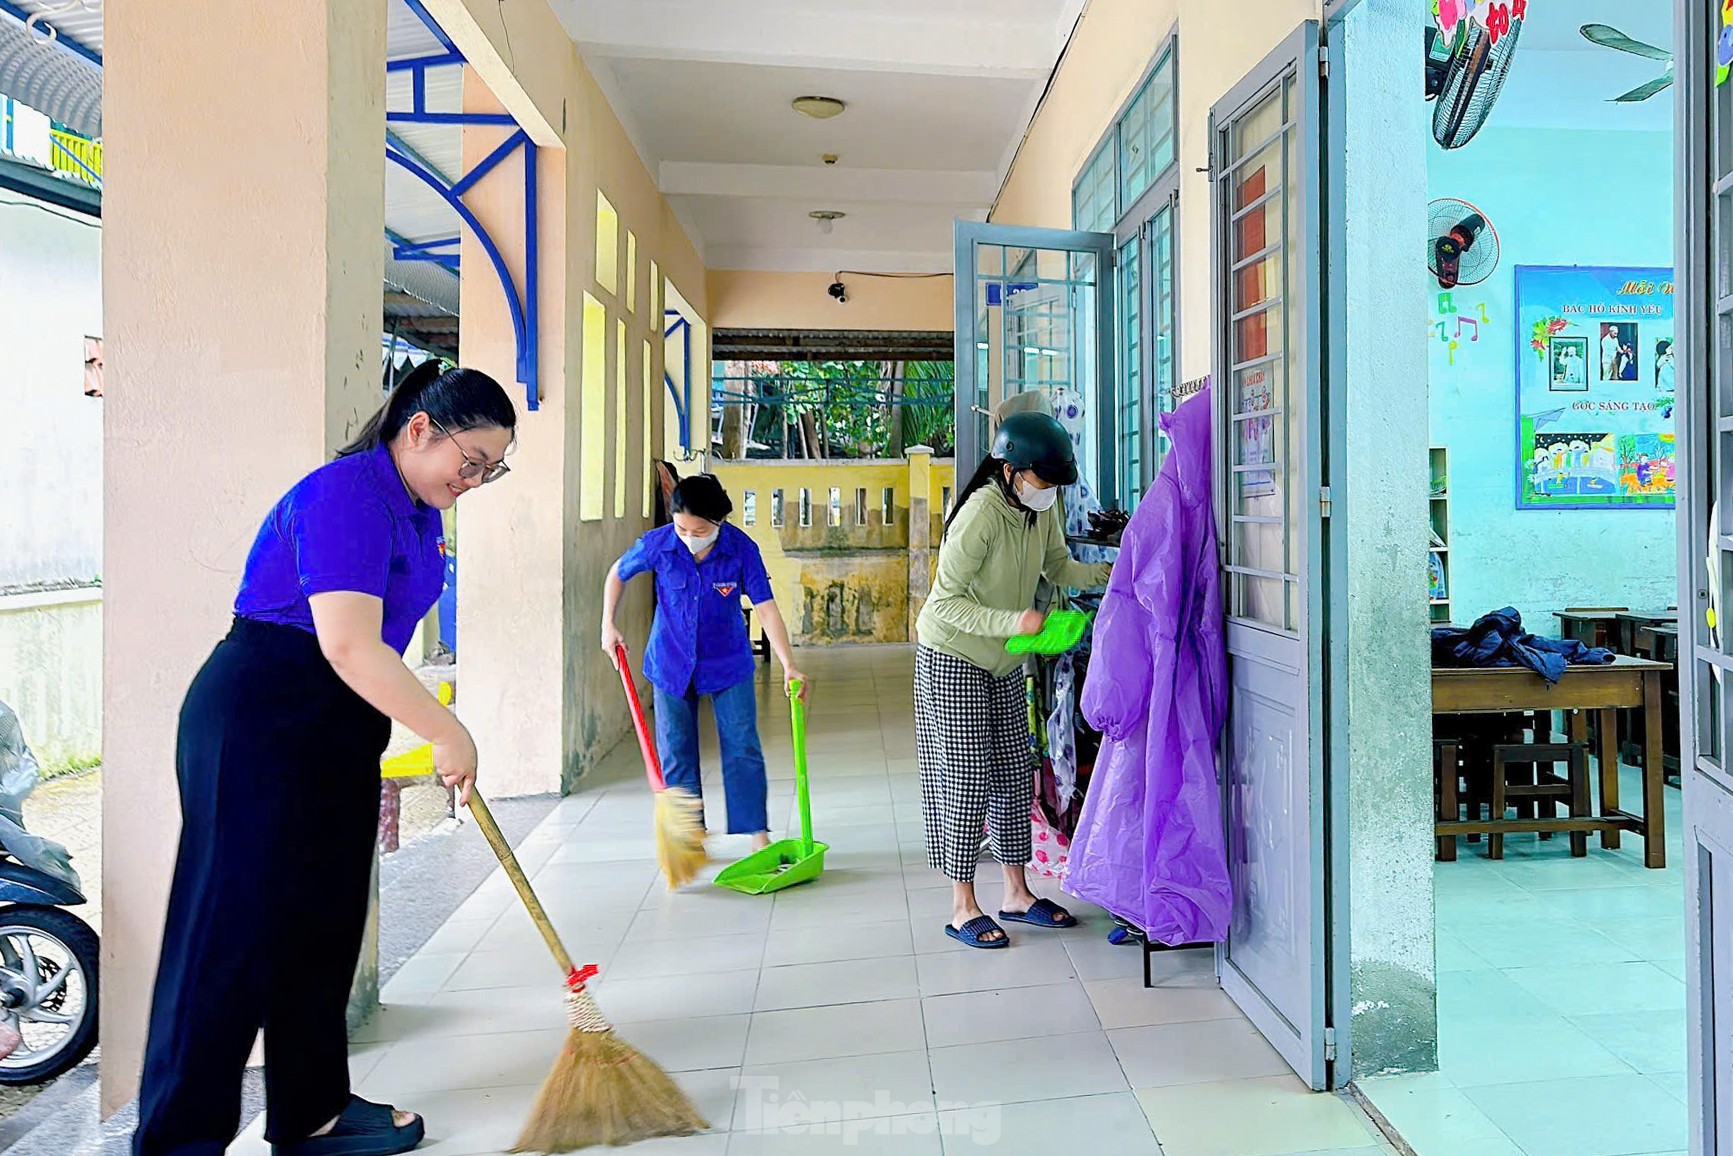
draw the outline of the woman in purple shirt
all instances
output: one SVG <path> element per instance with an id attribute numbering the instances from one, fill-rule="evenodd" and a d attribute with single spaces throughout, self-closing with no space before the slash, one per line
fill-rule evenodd
<path id="1" fill-rule="evenodd" d="M 441 512 L 470 490 L 504 476 L 517 414 L 503 389 L 484 373 L 428 363 L 406 376 L 353 443 L 294 486 L 265 519 L 248 558 L 230 631 L 194 679 L 181 709 L 176 758 L 183 823 L 153 1002 L 133 1150 L 136 1156 L 219 1156 L 239 1129 L 243 1070 L 258 1032 L 264 1029 L 269 1139 L 277 1156 L 387 1156 L 416 1148 L 425 1133 L 420 1119 L 350 1094 L 345 1012 L 365 926 L 379 803 L 380 762 L 394 719 L 430 741 L 439 776 L 467 802 L 478 754 L 466 728 L 423 687 L 401 659 L 417 624 L 435 604 L 443 583 Z"/>

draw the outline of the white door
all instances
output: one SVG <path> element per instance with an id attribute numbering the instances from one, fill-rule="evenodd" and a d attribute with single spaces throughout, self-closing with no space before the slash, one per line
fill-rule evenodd
<path id="1" fill-rule="evenodd" d="M 1225 752 L 1226 819 L 1235 905 L 1230 937 L 1218 956 L 1223 987 L 1308 1084 L 1319 1090 L 1330 1085 L 1327 1005 L 1323 733 L 1318 685 L 1323 631 L 1321 386 L 1318 29 L 1308 22 L 1214 108 L 1211 129 L 1216 396 L 1220 450 L 1218 471 L 1230 670 L 1230 715 Z"/>
<path id="2" fill-rule="evenodd" d="M 1733 722 L 1727 697 L 1733 659 L 1733 500 L 1733 81 L 1716 77 L 1715 45 L 1728 31 L 1718 3 L 1681 3 L 1677 8 L 1678 239 L 1676 312 L 1678 331 L 1677 447 L 1680 460 L 1680 691 L 1688 724 L 1681 726 L 1689 1045 L 1693 1156 L 1733 1156 L 1733 765 Z"/>

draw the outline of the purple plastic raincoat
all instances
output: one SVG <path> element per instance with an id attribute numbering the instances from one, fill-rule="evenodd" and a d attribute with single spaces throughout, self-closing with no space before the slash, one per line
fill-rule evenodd
<path id="1" fill-rule="evenodd" d="M 1225 852 L 1216 756 L 1226 711 L 1226 666 L 1216 532 L 1211 496 L 1211 401 L 1208 387 L 1160 420 L 1173 443 L 1155 484 L 1131 518 L 1094 630 L 1093 652 L 1081 700 L 1083 714 L 1105 737 L 1073 842 L 1067 891 L 1136 925 L 1153 941 L 1172 945 L 1225 940 L 1233 903 Z"/>

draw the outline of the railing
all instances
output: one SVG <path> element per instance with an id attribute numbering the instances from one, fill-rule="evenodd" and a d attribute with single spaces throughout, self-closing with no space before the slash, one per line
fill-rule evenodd
<path id="1" fill-rule="evenodd" d="M 0 155 L 45 167 L 58 174 L 100 190 L 102 183 L 102 144 L 66 129 L 46 125 L 47 118 L 8 97 L 0 96 Z M 48 127 L 46 156 L 41 151 L 40 127 Z M 24 119 L 34 131 L 20 131 L 21 113 L 27 114 Z"/>
<path id="2" fill-rule="evenodd" d="M 723 446 L 723 458 L 823 459 L 900 457 L 905 446 L 923 443 L 945 453 L 954 442 L 954 386 L 952 363 L 910 363 L 892 378 L 880 372 L 881 363 L 752 363 L 718 362 L 712 375 L 713 442 Z"/>
<path id="3" fill-rule="evenodd" d="M 50 166 L 54 171 L 100 188 L 102 183 L 102 145 L 100 141 L 92 141 L 64 130 L 56 129 L 50 133 Z"/>

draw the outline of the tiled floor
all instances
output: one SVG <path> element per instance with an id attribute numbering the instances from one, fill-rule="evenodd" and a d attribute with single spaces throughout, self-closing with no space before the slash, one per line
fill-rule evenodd
<path id="1" fill-rule="evenodd" d="M 769 897 L 747 897 L 700 883 L 670 895 L 658 878 L 648 835 L 650 806 L 634 746 L 622 747 L 524 843 L 520 855 L 575 956 L 603 965 L 594 993 L 623 1036 L 674 1072 L 713 1124 L 708 1135 L 648 1143 L 634 1150 L 706 1156 L 844 1151 L 951 1154 L 980 1150 L 1046 1156 L 1088 1144 L 1119 1156 L 1377 1156 L 1390 1151 L 1346 1100 L 1308 1093 L 1217 988 L 1207 954 L 1158 957 L 1159 987 L 1143 990 L 1137 949 L 1107 944 L 1105 915 L 1073 903 L 1086 926 L 1065 933 L 1013 927 L 1010 950 L 975 952 L 943 936 L 949 888 L 925 863 L 910 702 L 911 652 L 890 648 L 803 652 L 814 695 L 809 720 L 815 828 L 831 848 L 821 880 Z M 425 1112 L 434 1156 L 480 1156 L 509 1148 L 563 1036 L 558 975 L 501 875 L 483 885 L 386 990 L 386 1004 L 353 1051 L 359 1091 Z M 763 730 L 771 768 L 773 817 L 795 819 L 787 709 L 765 690 Z M 710 849 L 723 862 L 744 853 L 743 839 L 716 837 Z M 823 1112 L 852 1119 L 826 1130 L 801 1123 Z M 262 1155 L 257 1122 L 234 1152 Z"/>
<path id="2" fill-rule="evenodd" d="M 1421 1156 L 1683 1156 L 1687 1143 L 1682 842 L 1679 791 L 1667 789 L 1668 868 L 1644 869 L 1642 839 L 1626 835 L 1618 851 L 1605 851 L 1592 839 L 1588 859 L 1570 859 L 1566 839 L 1507 838 L 1504 861 L 1486 859 L 1485 845 L 1461 844 L 1457 863 L 1435 863 L 1440 1073 L 1366 1081 L 1362 1089 Z M 1621 784 L 1624 798 L 1640 798 L 1640 776 L 1626 767 Z"/>

